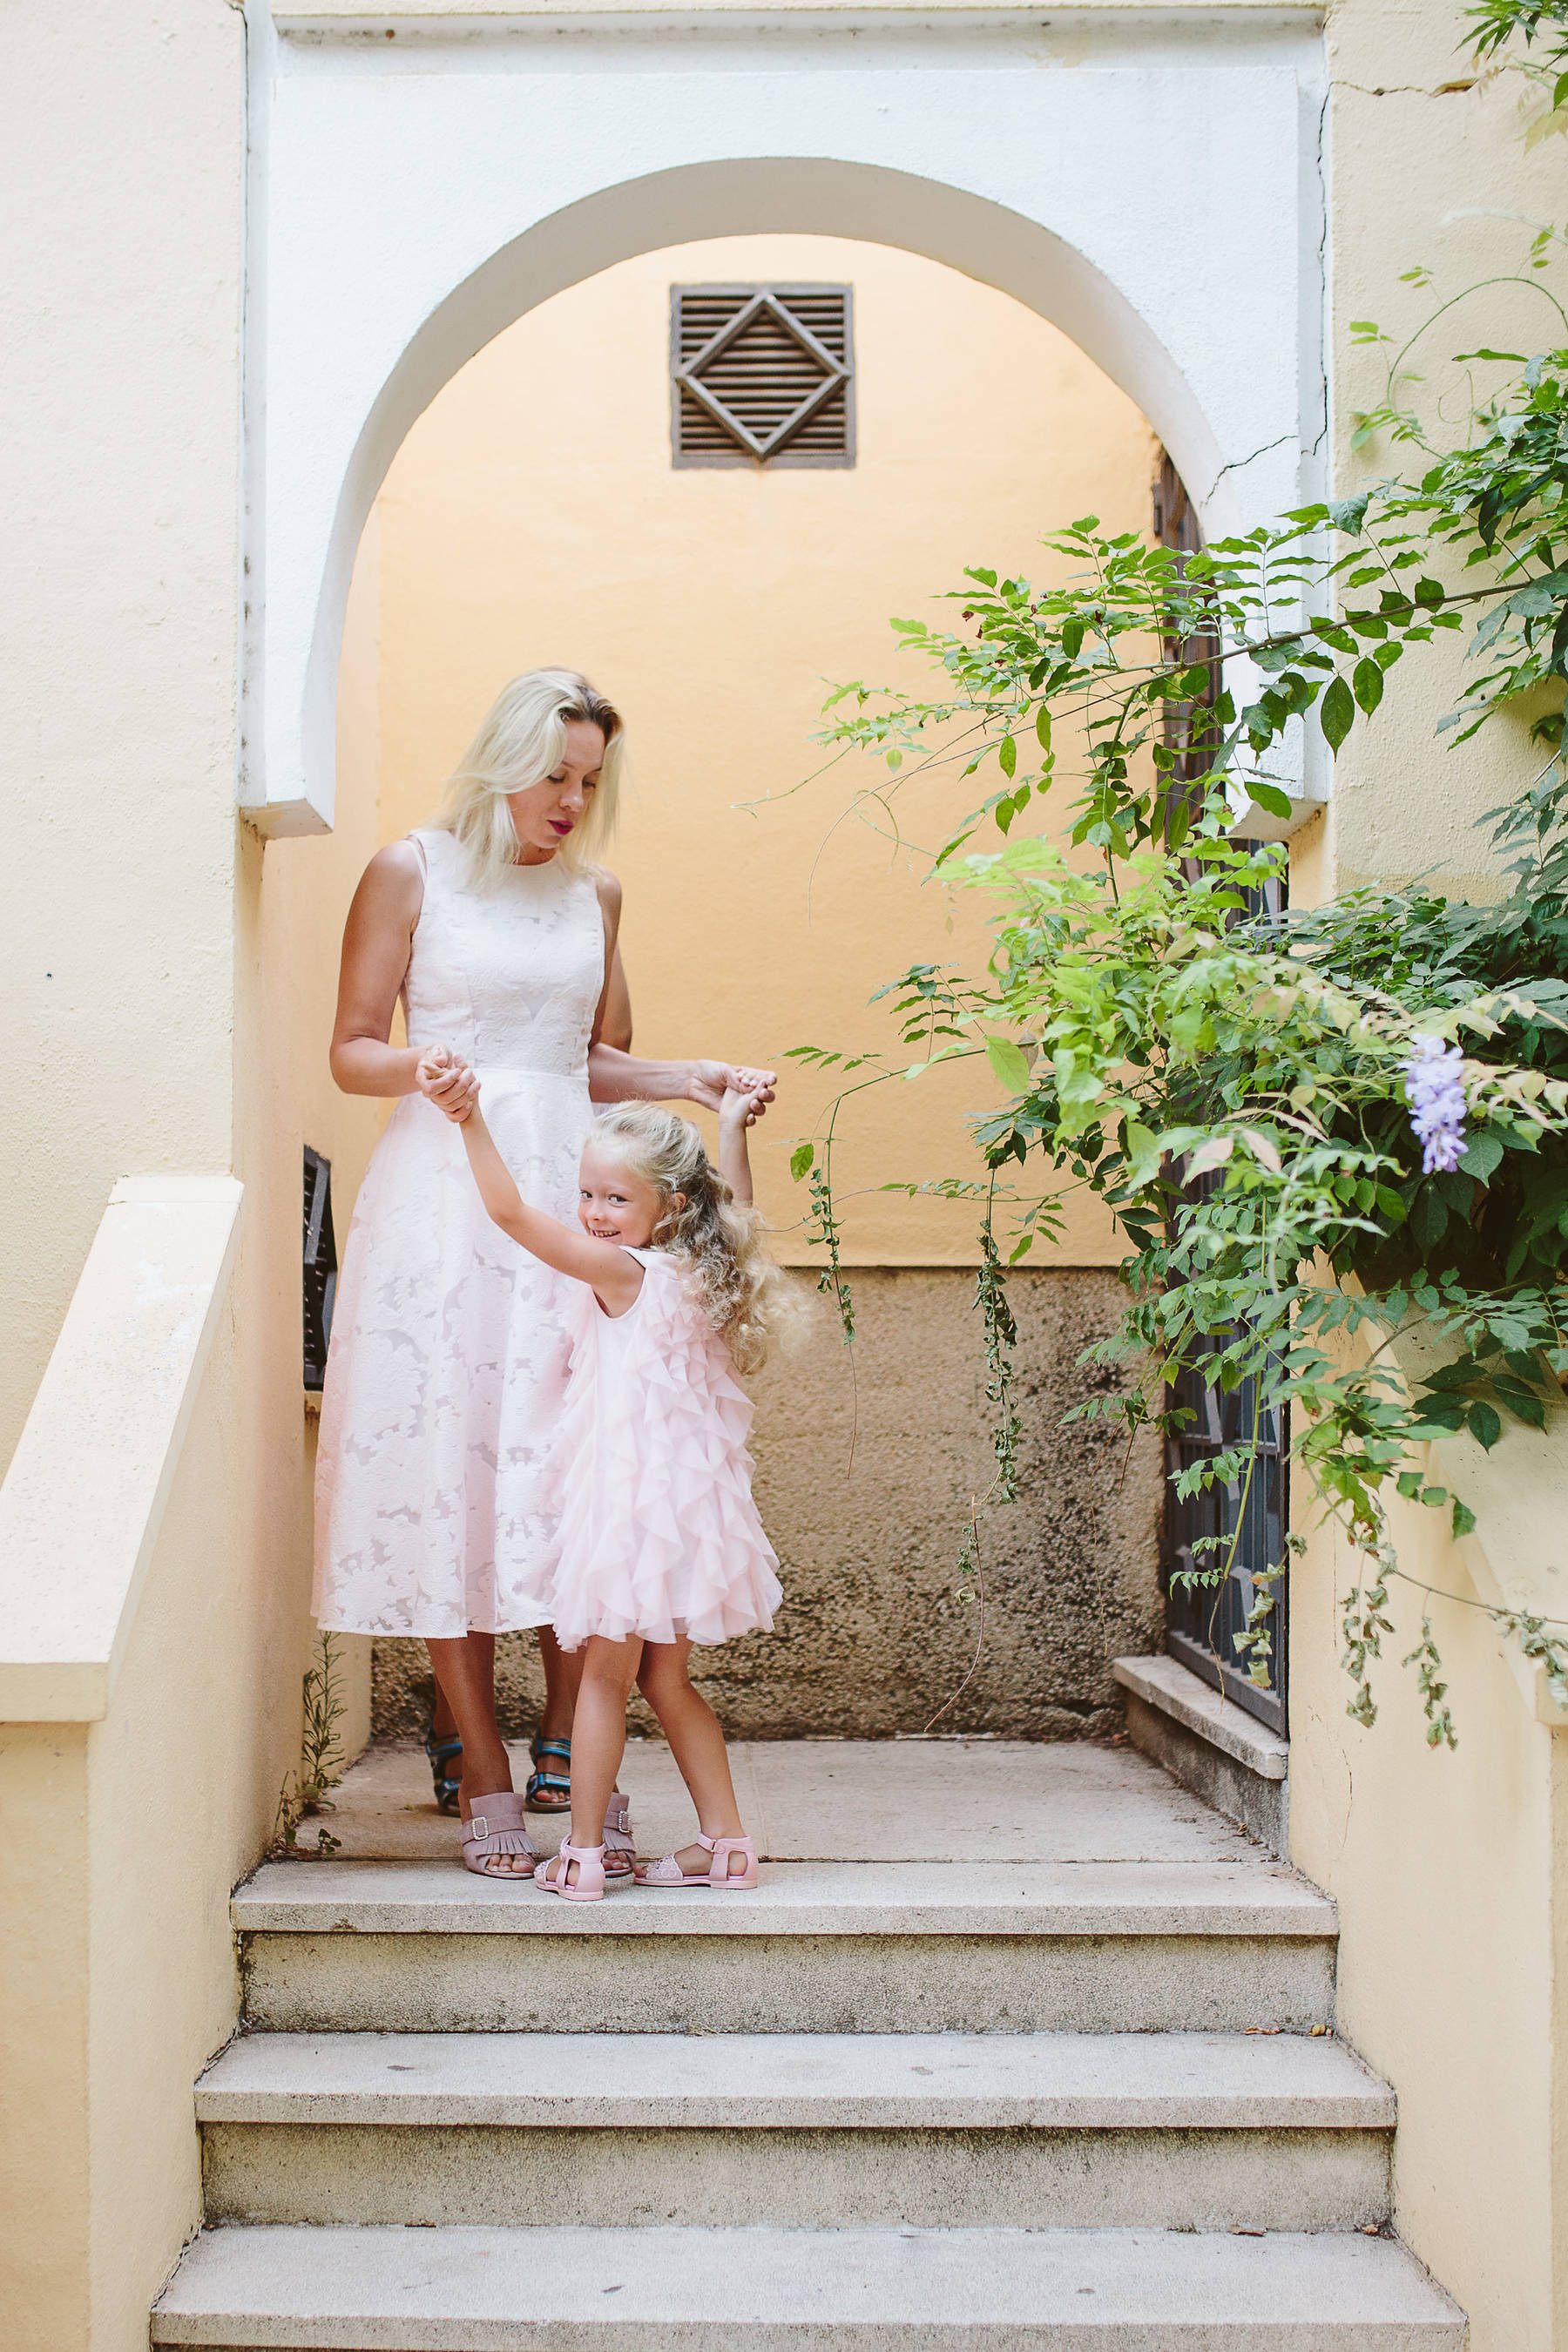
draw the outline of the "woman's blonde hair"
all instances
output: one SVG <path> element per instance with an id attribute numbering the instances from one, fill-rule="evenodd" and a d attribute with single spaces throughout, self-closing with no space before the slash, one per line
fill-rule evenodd
<path id="1" fill-rule="evenodd" d="M 615 828 L 625 732 L 621 715 L 580 673 L 562 668 L 541 668 L 521 674 L 502 688 L 450 779 L 435 824 L 453 834 L 468 851 L 474 879 L 482 886 L 498 880 L 516 861 L 518 845 L 507 796 L 547 779 L 562 760 L 568 721 L 583 720 L 601 729 L 606 744 L 598 782 L 583 817 L 557 854 L 563 863 L 578 869 L 588 867 Z"/>
<path id="2" fill-rule="evenodd" d="M 662 1199 L 651 1242 L 682 1257 L 690 1288 L 742 1373 L 759 1370 L 775 1337 L 805 1310 L 797 1286 L 785 1277 L 766 1255 L 761 1215 L 735 1202 L 731 1187 L 710 1163 L 698 1129 L 676 1114 L 650 1104 L 616 1105 L 596 1118 L 589 1139 L 656 1190 Z"/>

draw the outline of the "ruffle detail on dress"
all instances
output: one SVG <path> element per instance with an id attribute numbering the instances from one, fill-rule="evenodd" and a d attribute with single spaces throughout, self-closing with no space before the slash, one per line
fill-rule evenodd
<path id="1" fill-rule="evenodd" d="M 562 1647 L 574 1650 L 591 1636 L 714 1644 L 770 1625 L 781 1595 L 775 1559 L 752 1503 L 748 1439 L 753 1415 L 722 1341 L 685 1292 L 676 1261 L 650 1252 L 640 1296 L 615 1332 L 585 1285 L 573 1302 L 573 1367 L 553 1449 L 560 1549 L 551 1598 L 551 1621 Z"/>

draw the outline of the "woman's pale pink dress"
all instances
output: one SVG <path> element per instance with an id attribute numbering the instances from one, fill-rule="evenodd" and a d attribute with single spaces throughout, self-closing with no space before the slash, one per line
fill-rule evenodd
<path id="1" fill-rule="evenodd" d="M 626 1314 L 610 1318 L 586 1285 L 573 1285 L 571 1366 L 566 1403 L 558 1429 L 554 1496 L 561 1515 L 559 1552 L 550 1599 L 550 1618 L 563 1648 L 576 1649 L 590 1636 L 717 1643 L 770 1625 L 781 1595 L 775 1559 L 752 1503 L 749 1435 L 754 1410 L 737 1380 L 728 1350 L 685 1283 L 678 1257 L 655 1248 L 630 1252 L 645 1268 L 642 1290 Z"/>
<path id="2" fill-rule="evenodd" d="M 422 1096 L 401 1099 L 371 1160 L 354 1212 L 335 1305 L 318 1456 L 314 1612 L 322 1628 L 362 1633 L 458 1638 L 470 1629 L 497 1633 L 547 1622 L 557 1540 L 556 1513 L 546 1489 L 548 1447 L 566 1393 L 568 1285 L 501 1233 L 485 1213 L 457 1129 Z M 444 831 L 414 834 L 427 872 L 404 996 L 411 1045 L 453 1046 L 479 1073 L 487 1122 L 526 1200 L 564 1220 L 574 1217 L 580 1152 L 591 1118 L 586 1056 L 605 971 L 605 934 L 595 880 L 555 861 L 513 868 L 493 890 L 471 888 L 462 846 Z"/>

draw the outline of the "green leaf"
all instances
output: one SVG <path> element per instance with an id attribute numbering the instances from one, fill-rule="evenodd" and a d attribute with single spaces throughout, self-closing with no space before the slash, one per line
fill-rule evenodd
<path id="1" fill-rule="evenodd" d="M 1468 1506 L 1456 1497 L 1452 1506 L 1452 1532 L 1456 1540 L 1473 1532 L 1477 1524 L 1476 1516 Z"/>
<path id="2" fill-rule="evenodd" d="M 809 1172 L 815 1163 L 815 1145 L 807 1140 L 798 1145 L 792 1153 L 789 1165 L 792 1180 L 798 1182 Z"/>
<path id="3" fill-rule="evenodd" d="M 989 1035 L 985 1040 L 985 1051 L 991 1068 L 1001 1084 L 1009 1091 L 1016 1094 L 1026 1092 L 1029 1085 L 1029 1066 L 1020 1047 L 1011 1039 Z"/>
<path id="4" fill-rule="evenodd" d="M 1037 709 L 1036 719 L 1036 730 L 1043 752 L 1049 754 L 1051 746 L 1052 721 L 1048 707 L 1043 703 Z"/>
<path id="5" fill-rule="evenodd" d="M 1469 1431 L 1488 1452 L 1495 1445 L 1503 1432 L 1500 1417 L 1494 1407 L 1483 1401 L 1478 1401 L 1470 1405 L 1467 1418 Z"/>
<path id="6" fill-rule="evenodd" d="M 1458 1162 L 1458 1168 L 1464 1173 L 1486 1183 L 1504 1157 L 1504 1145 L 1494 1133 L 1484 1129 L 1471 1134 L 1465 1150 Z"/>
<path id="7" fill-rule="evenodd" d="M 1334 755 L 1351 730 L 1354 716 L 1354 705 L 1350 688 L 1342 677 L 1336 677 L 1324 694 L 1321 712 L 1321 722 L 1323 734 Z"/>
<path id="8" fill-rule="evenodd" d="M 1009 734 L 1004 738 L 998 748 L 998 761 L 1004 773 L 1010 781 L 1016 773 L 1017 760 L 1016 746 L 1014 738 Z"/>
<path id="9" fill-rule="evenodd" d="M 1384 681 L 1383 670 L 1374 659 L 1364 657 L 1356 664 L 1352 680 L 1354 700 L 1368 716 L 1376 709 L 1383 697 Z"/>

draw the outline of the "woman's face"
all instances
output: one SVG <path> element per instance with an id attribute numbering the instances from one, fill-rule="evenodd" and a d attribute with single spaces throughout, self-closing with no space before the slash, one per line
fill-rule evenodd
<path id="1" fill-rule="evenodd" d="M 565 722 L 565 740 L 562 758 L 549 778 L 507 797 L 519 847 L 519 862 L 530 866 L 551 858 L 584 817 L 598 782 L 606 746 L 603 730 L 590 721 L 571 719 Z"/>

